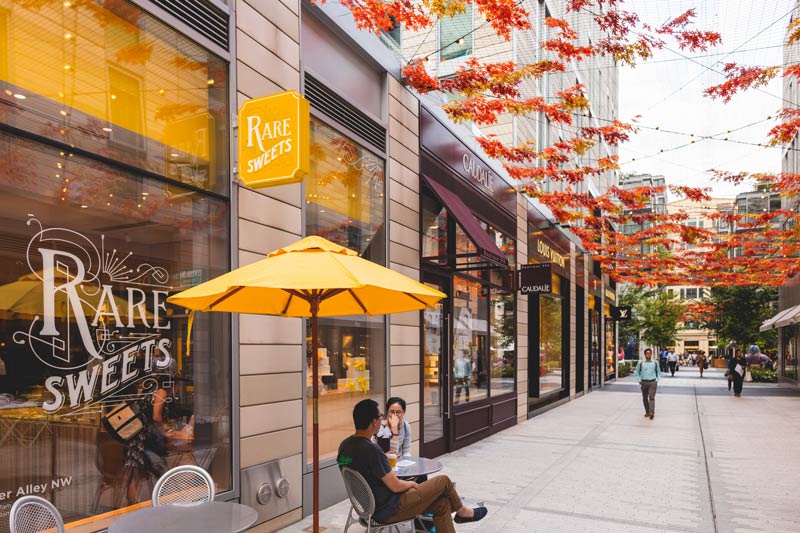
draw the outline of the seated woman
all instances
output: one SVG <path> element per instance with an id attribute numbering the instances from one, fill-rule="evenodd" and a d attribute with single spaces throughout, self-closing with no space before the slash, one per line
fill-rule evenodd
<path id="1" fill-rule="evenodd" d="M 402 398 L 396 397 L 390 397 L 386 404 L 386 418 L 377 434 L 378 438 L 389 438 L 389 451 L 393 452 L 398 456 L 411 456 L 411 444 L 412 436 L 410 424 L 404 420 L 406 408 L 406 402 Z"/>

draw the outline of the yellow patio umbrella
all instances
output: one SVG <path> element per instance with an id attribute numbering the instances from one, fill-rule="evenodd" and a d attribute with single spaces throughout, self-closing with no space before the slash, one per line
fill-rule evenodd
<path id="1" fill-rule="evenodd" d="M 318 358 L 318 317 L 362 314 L 375 315 L 418 310 L 434 306 L 445 294 L 391 270 L 359 257 L 358 253 L 317 236 L 312 236 L 272 252 L 264 259 L 240 268 L 167 298 L 169 302 L 196 311 L 210 311 L 276 315 L 288 317 L 307 317 L 311 318 L 312 340 L 313 424 L 313 531 L 319 531 L 319 497 Z"/>

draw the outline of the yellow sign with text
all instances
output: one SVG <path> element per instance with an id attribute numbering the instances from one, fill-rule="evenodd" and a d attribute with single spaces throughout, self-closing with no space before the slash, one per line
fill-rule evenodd
<path id="1" fill-rule="evenodd" d="M 297 182 L 301 181 L 310 168 L 310 118 L 308 101 L 295 91 L 287 91 L 273 95 L 246 101 L 239 111 L 238 117 L 239 129 L 239 179 L 245 185 L 252 188 L 258 188 Z"/>

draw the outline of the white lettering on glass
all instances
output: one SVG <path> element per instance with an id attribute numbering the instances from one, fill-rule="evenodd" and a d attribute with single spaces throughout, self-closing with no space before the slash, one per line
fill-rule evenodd
<path id="1" fill-rule="evenodd" d="M 99 412 L 105 404 L 117 404 L 128 396 L 122 392 L 135 383 L 140 383 L 145 394 L 157 389 L 156 373 L 167 375 L 172 364 L 171 339 L 161 338 L 161 331 L 172 327 L 165 301 L 172 287 L 168 286 L 169 274 L 164 268 L 148 264 L 130 265 L 132 253 L 122 254 L 115 249 L 106 250 L 104 236 L 98 248 L 92 240 L 77 232 L 63 228 L 43 228 L 37 219 L 30 218 L 28 225 L 38 225 L 39 231 L 30 239 L 27 250 L 27 262 L 32 275 L 24 277 L 40 281 L 41 311 L 36 313 L 27 330 L 15 331 L 12 338 L 15 343 L 28 346 L 30 354 L 59 374 L 45 378 L 44 385 L 53 398 L 42 405 L 46 412 L 53 413 L 68 405 L 69 414 Z M 144 359 L 143 367 L 134 365 L 138 355 Z M 42 269 L 33 267 L 41 259 Z M 91 357 L 74 357 L 81 352 Z"/>

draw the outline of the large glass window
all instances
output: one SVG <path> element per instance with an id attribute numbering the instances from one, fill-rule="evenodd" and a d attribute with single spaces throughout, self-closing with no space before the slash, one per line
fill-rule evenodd
<path id="1" fill-rule="evenodd" d="M 539 298 L 540 305 L 539 372 L 539 390 L 541 395 L 563 388 L 562 368 L 563 354 L 563 331 L 562 327 L 563 315 L 563 305 L 561 296 L 557 294 L 541 294 Z M 555 275 L 553 280 L 560 279 Z"/>
<path id="2" fill-rule="evenodd" d="M 492 397 L 514 391 L 516 371 L 515 315 L 514 311 L 515 301 L 513 294 L 498 294 L 493 296 L 490 302 L 491 323 L 490 340 L 490 347 L 491 383 L 490 392 Z"/>
<path id="3" fill-rule="evenodd" d="M 447 210 L 438 200 L 431 195 L 424 194 L 422 198 L 422 258 L 427 261 L 442 265 L 446 265 L 448 260 L 447 255 L 448 241 L 447 243 L 448 221 Z"/>
<path id="4" fill-rule="evenodd" d="M 473 45 L 473 19 L 472 4 L 467 4 L 464 12 L 450 17 L 445 17 L 440 20 L 439 39 L 440 56 L 442 61 L 453 59 L 471 54 Z"/>
<path id="5" fill-rule="evenodd" d="M 225 194 L 228 190 L 229 142 L 227 63 L 127 1 L 51 2 L 2 2 L 0 14 L 0 120 L 20 129 L 105 157 L 131 164 L 193 187 Z M 172 195 L 181 191 L 169 189 Z"/>
<path id="6" fill-rule="evenodd" d="M 606 309 L 606 313 L 604 317 L 605 327 L 605 334 L 604 338 L 605 344 L 605 366 L 606 380 L 614 377 L 616 370 L 616 346 L 615 323 L 610 316 L 610 304 L 605 304 Z"/>
<path id="7" fill-rule="evenodd" d="M 385 189 L 384 160 L 322 122 L 314 119 L 311 123 L 311 171 L 305 181 L 306 201 L 306 234 L 318 235 L 356 251 L 364 258 L 385 266 Z M 319 412 L 320 440 L 320 458 L 325 459 L 335 457 L 340 442 L 352 432 L 351 416 L 353 404 L 368 396 L 382 404 L 385 398 L 386 341 L 384 316 L 323 317 L 319 323 L 320 347 L 317 355 L 321 382 Z M 307 332 L 307 420 L 312 421 L 311 342 L 310 320 Z M 307 438 L 308 462 L 314 456 L 309 422 Z"/>
<path id="8" fill-rule="evenodd" d="M 168 468 L 182 464 L 196 464 L 211 472 L 218 492 L 232 490 L 231 417 L 230 319 L 228 314 L 201 313 L 194 319 L 191 352 L 186 347 L 188 318 L 184 309 L 165 303 L 170 294 L 226 272 L 229 268 L 229 214 L 227 202 L 185 189 L 165 188 L 164 183 L 0 132 L 0 194 L 4 200 L 0 220 L 0 432 L 0 531 L 8 532 L 8 511 L 15 498 L 35 492 L 53 502 L 67 522 L 149 500 L 154 481 Z M 143 430 L 116 440 L 104 424 L 112 411 L 127 404 L 145 414 Z"/>
<path id="9" fill-rule="evenodd" d="M 454 279 L 453 310 L 453 348 L 454 352 L 453 369 L 453 405 L 486 398 L 488 389 L 488 356 L 487 352 L 488 328 L 488 299 L 483 293 L 481 283 L 457 276 Z"/>

